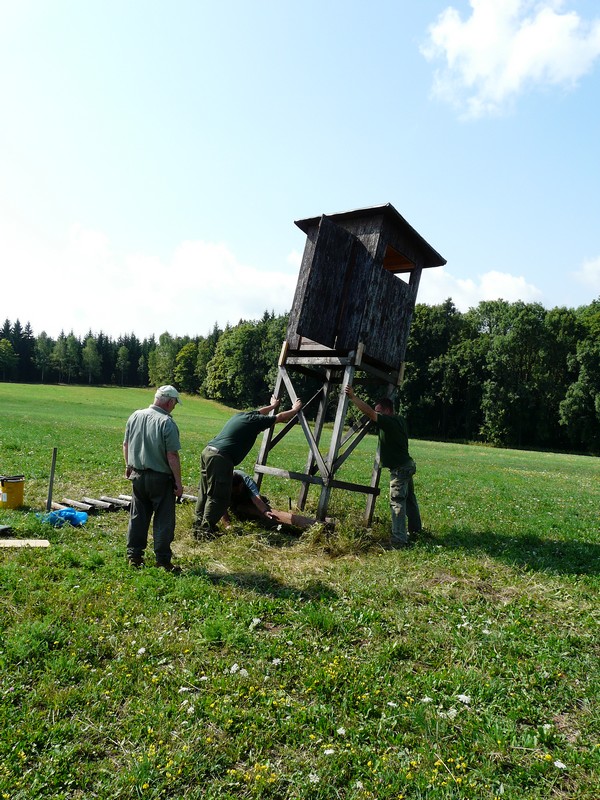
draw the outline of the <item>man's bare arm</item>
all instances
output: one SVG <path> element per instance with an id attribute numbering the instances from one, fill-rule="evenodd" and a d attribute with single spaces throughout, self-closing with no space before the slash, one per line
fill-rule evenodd
<path id="1" fill-rule="evenodd" d="M 345 387 L 345 392 L 351 401 L 359 410 L 373 421 L 377 421 L 377 412 L 370 406 L 355 394 L 352 386 L 349 385 Z"/>

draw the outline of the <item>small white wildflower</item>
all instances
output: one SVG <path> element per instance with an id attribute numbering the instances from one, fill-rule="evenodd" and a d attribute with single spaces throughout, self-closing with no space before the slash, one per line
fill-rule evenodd
<path id="1" fill-rule="evenodd" d="M 553 762 L 555 767 L 556 767 L 559 769 L 566 769 L 567 767 L 567 765 L 562 762 L 563 761 L 557 760 Z"/>
<path id="2" fill-rule="evenodd" d="M 364 788 L 364 785 L 361 780 L 357 780 L 354 785 L 354 788 L 361 790 Z"/>
<path id="3" fill-rule="evenodd" d="M 438 716 L 452 720 L 457 716 L 457 710 L 453 708 L 452 708 L 447 711 L 440 711 Z"/>
<path id="4" fill-rule="evenodd" d="M 343 727 L 339 727 L 337 730 L 337 734 L 341 736 L 344 736 L 346 733 L 346 729 Z"/>
<path id="5" fill-rule="evenodd" d="M 255 629 L 262 622 L 261 618 L 256 617 L 254 618 L 253 618 L 251 624 L 250 622 L 249 629 L 251 630 Z"/>
<path id="6" fill-rule="evenodd" d="M 194 714 L 195 710 L 195 706 L 190 704 L 187 709 L 187 714 L 190 715 Z"/>
<path id="7" fill-rule="evenodd" d="M 201 681 L 208 681 L 209 679 L 208 677 L 203 675 L 198 679 Z"/>
<path id="8" fill-rule="evenodd" d="M 394 708 L 396 708 L 398 704 L 392 701 L 388 701 L 387 704 L 387 706 Z"/>
<path id="9" fill-rule="evenodd" d="M 421 702 L 426 704 L 431 703 L 433 702 L 433 698 L 432 698 L 428 696 L 424 696 L 421 700 Z"/>
<path id="10" fill-rule="evenodd" d="M 462 703 L 467 705 L 471 703 L 471 697 L 467 695 L 463 694 L 459 694 L 458 696 L 457 694 L 457 699 Z"/>
<path id="11" fill-rule="evenodd" d="M 248 677 L 249 675 L 248 671 L 244 668 L 241 668 L 239 671 L 239 675 L 242 677 Z"/>
<path id="12" fill-rule="evenodd" d="M 335 750 L 332 748 L 328 748 L 323 751 L 324 753 L 324 755 L 331 755 L 335 753 Z"/>
<path id="13" fill-rule="evenodd" d="M 484 635 L 488 635 L 492 632 L 488 629 L 486 628 L 482 630 L 482 632 Z"/>
<path id="14" fill-rule="evenodd" d="M 191 691 L 189 687 L 183 687 L 183 686 L 179 688 L 178 692 L 179 694 L 186 693 L 190 691 Z"/>
<path id="15" fill-rule="evenodd" d="M 274 658 L 271 663 L 276 666 L 280 665 L 282 663 L 282 659 L 278 658 Z"/>
<path id="16" fill-rule="evenodd" d="M 234 674 L 240 670 L 239 665 L 236 663 L 234 663 L 230 668 L 229 672 L 231 673 L 229 674 Z"/>
<path id="17" fill-rule="evenodd" d="M 547 723 L 542 726 L 545 733 L 549 733 L 553 728 L 555 726 L 551 725 L 553 724 Z"/>
<path id="18" fill-rule="evenodd" d="M 144 655 L 146 651 L 146 647 L 142 647 L 137 651 L 137 655 L 140 656 Z"/>
<path id="19" fill-rule="evenodd" d="M 311 784 L 315 784 L 319 783 L 320 779 L 318 775 L 315 773 L 311 773 L 308 775 L 308 779 Z"/>

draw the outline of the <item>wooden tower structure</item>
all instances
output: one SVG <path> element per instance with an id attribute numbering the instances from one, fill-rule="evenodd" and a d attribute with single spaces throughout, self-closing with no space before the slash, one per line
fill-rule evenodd
<path id="1" fill-rule="evenodd" d="M 302 412 L 274 437 L 272 428 L 264 433 L 255 468 L 255 479 L 259 486 L 264 474 L 284 476 L 301 482 L 297 506 L 304 508 L 310 485 L 320 488 L 317 518 L 324 521 L 332 489 L 338 488 L 364 493 L 367 497 L 365 519 L 367 526 L 371 523 L 376 498 L 379 493 L 380 462 L 377 452 L 369 485 L 362 485 L 336 480 L 336 472 L 367 432 L 370 422 L 366 417 L 343 434 L 349 401 L 343 389 L 354 382 L 355 372 L 360 372 L 361 381 L 379 384 L 382 388 L 380 394 L 392 396 L 402 378 L 405 353 L 422 270 L 447 263 L 406 221 L 390 203 L 346 212 L 299 220 L 295 223 L 307 237 L 285 341 L 282 348 L 274 392 L 278 397 L 284 387 L 293 403 L 297 396 L 294 384 L 295 374 L 311 375 L 321 387 L 304 407 Z M 267 463 L 269 453 L 293 425 L 301 423 L 309 448 L 304 472 L 295 472 L 269 467 Z M 340 387 L 330 444 L 326 453 L 322 453 L 319 446 L 332 391 L 335 386 Z M 304 413 L 312 403 L 316 406 L 314 425 L 310 427 Z"/>

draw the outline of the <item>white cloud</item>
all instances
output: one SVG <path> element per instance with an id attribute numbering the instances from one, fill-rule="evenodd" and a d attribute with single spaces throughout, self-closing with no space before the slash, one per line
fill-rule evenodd
<path id="1" fill-rule="evenodd" d="M 0 263 L 11 265 L 2 274 L 0 301 L 0 317 L 30 323 L 36 336 L 43 330 L 55 338 L 62 329 L 83 337 L 87 331 L 102 332 L 113 337 L 132 332 L 141 338 L 167 331 L 174 335 L 208 334 L 216 321 L 222 328 L 226 323 L 236 324 L 239 319 L 259 319 L 265 310 L 284 313 L 291 307 L 297 278 L 297 274 L 286 274 L 287 270 L 267 272 L 240 262 L 225 244 L 200 241 L 182 242 L 166 260 L 142 253 L 116 254 L 104 233 L 73 226 L 62 241 L 48 241 L 31 232 L 4 225 L 0 228 Z"/>
<path id="2" fill-rule="evenodd" d="M 526 302 L 541 302 L 542 292 L 535 286 L 527 282 L 523 276 L 517 276 L 493 270 L 477 276 L 477 280 L 457 278 L 443 267 L 423 270 L 419 290 L 418 302 L 434 305 L 443 302 L 450 297 L 459 311 L 465 311 L 482 301 L 501 299 L 511 302 L 519 300 Z"/>
<path id="3" fill-rule="evenodd" d="M 288 255 L 286 260 L 289 265 L 299 270 L 302 260 L 302 253 L 296 250 L 292 250 Z"/>
<path id="4" fill-rule="evenodd" d="M 575 278 L 583 285 L 590 288 L 595 292 L 600 292 L 600 256 L 594 259 L 586 260 L 583 264 L 581 270 L 575 273 Z"/>
<path id="5" fill-rule="evenodd" d="M 443 60 L 445 64 L 434 75 L 434 94 L 460 109 L 466 117 L 474 118 L 504 112 L 517 96 L 532 86 L 554 86 L 570 88 L 592 69 L 595 61 L 600 55 L 600 18 L 587 23 L 574 11 L 561 12 L 564 0 L 470 0 L 471 16 L 463 21 L 458 11 L 451 6 L 445 9 L 429 29 L 429 40 L 420 50 L 429 61 Z"/>

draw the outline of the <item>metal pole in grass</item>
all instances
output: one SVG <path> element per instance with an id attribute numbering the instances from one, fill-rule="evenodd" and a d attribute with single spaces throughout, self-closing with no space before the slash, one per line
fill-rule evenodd
<path id="1" fill-rule="evenodd" d="M 51 512 L 52 500 L 53 486 L 55 471 L 57 452 L 57 447 L 53 448 L 51 468 L 48 491 L 47 501 L 46 506 L 46 512 Z"/>

